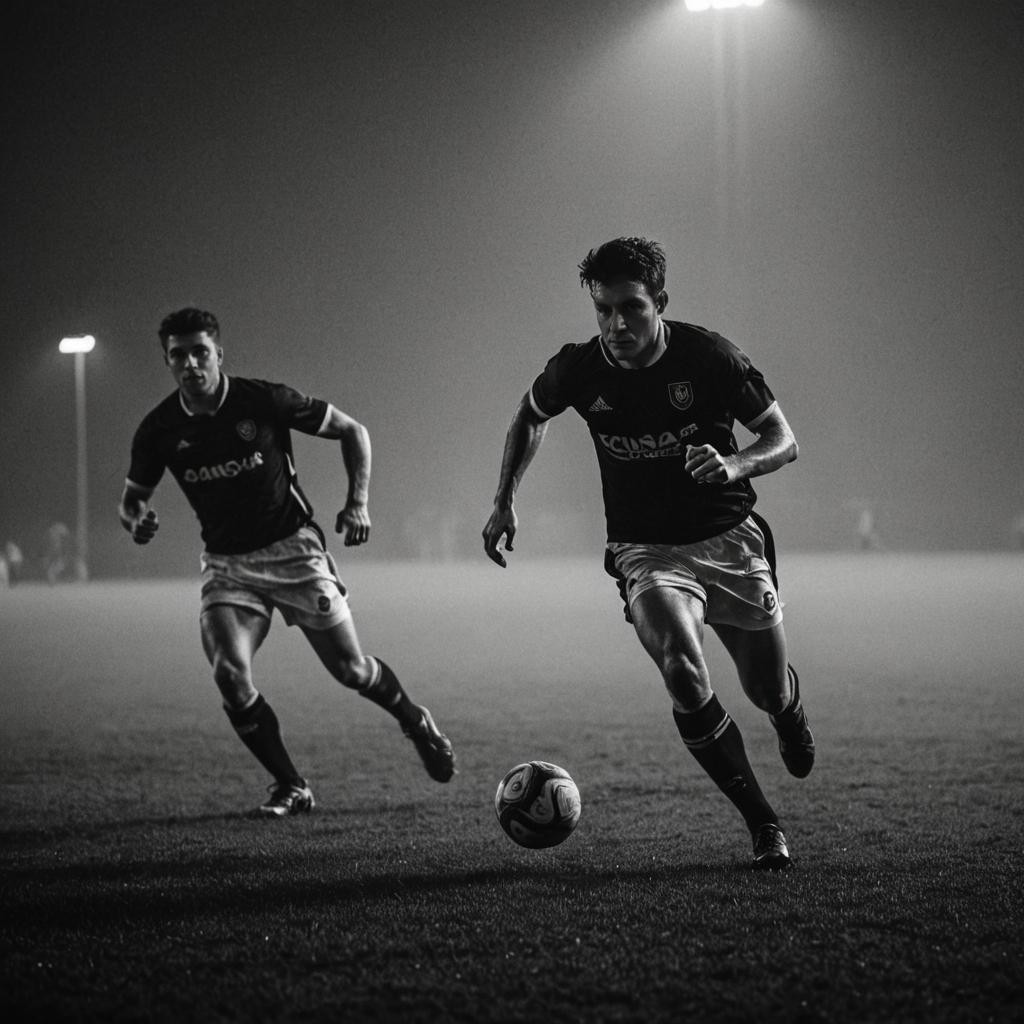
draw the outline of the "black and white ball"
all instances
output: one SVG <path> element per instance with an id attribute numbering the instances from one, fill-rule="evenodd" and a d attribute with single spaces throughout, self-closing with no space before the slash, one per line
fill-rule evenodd
<path id="1" fill-rule="evenodd" d="M 548 848 L 564 842 L 577 826 L 581 813 L 581 797 L 574 780 L 563 767 L 543 761 L 535 760 L 513 767 L 499 783 L 495 797 L 495 809 L 500 826 L 510 838 L 521 846 L 529 848 Z"/>

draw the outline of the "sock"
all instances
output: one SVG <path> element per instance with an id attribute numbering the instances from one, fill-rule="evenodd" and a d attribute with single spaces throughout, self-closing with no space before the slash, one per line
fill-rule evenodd
<path id="1" fill-rule="evenodd" d="M 279 784 L 305 786 L 305 781 L 297 771 L 284 746 L 278 718 L 270 706 L 259 693 L 255 700 L 244 709 L 238 710 L 225 707 L 225 711 L 237 735 Z"/>
<path id="2" fill-rule="evenodd" d="M 370 656 L 369 660 L 377 667 L 370 681 L 363 689 L 358 691 L 361 695 L 384 709 L 405 725 L 413 725 L 419 723 L 421 709 L 410 700 L 392 669 L 379 658 Z"/>
<path id="3" fill-rule="evenodd" d="M 766 823 L 778 824 L 778 818 L 759 787 L 748 760 L 740 731 L 713 693 L 710 700 L 696 712 L 686 713 L 673 709 L 673 715 L 679 732 L 687 748 L 708 775 L 738 809 L 751 832 Z"/>

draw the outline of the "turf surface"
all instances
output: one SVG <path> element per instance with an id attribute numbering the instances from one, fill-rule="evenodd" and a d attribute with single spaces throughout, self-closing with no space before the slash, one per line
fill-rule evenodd
<path id="1" fill-rule="evenodd" d="M 1007 556 L 782 556 L 788 635 L 820 753 L 814 773 L 800 782 L 784 773 L 768 722 L 743 699 L 727 658 L 712 638 L 709 649 L 716 690 L 740 726 L 762 785 L 782 815 L 796 864 L 787 874 L 750 873 L 748 842 L 739 819 L 682 749 L 658 677 L 621 617 L 614 589 L 595 561 L 431 566 L 354 562 L 345 571 L 364 648 L 384 656 L 457 744 L 461 772 L 448 787 L 429 781 L 399 730 L 379 710 L 329 681 L 299 634 L 277 622 L 258 661 L 259 684 L 282 721 L 291 751 L 314 788 L 319 806 L 310 817 L 265 823 L 244 818 L 266 781 L 221 714 L 198 642 L 194 582 L 101 583 L 52 589 L 33 585 L 0 593 L 4 709 L 0 723 L 0 1011 L 6 1019 L 109 1021 L 1010 1021 L 1024 1002 L 1021 870 L 1024 745 L 1020 697 L 1024 618 L 1023 561 Z M 585 810 L 577 833 L 554 851 L 521 851 L 499 832 L 490 803 L 498 780 L 511 765 L 537 756 L 567 766 L 580 786 Z"/>

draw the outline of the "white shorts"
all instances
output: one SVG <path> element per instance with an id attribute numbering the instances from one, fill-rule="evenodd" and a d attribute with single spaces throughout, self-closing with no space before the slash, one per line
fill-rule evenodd
<path id="1" fill-rule="evenodd" d="M 286 623 L 317 630 L 330 628 L 351 618 L 346 589 L 339 576 L 334 560 L 326 547 L 321 533 L 314 526 L 304 526 L 292 535 L 256 551 L 235 555 L 227 555 L 204 552 L 201 557 L 201 613 L 219 604 L 246 608 L 270 619 L 274 608 L 278 609 Z"/>
<path id="2" fill-rule="evenodd" d="M 703 602 L 706 623 L 730 625 L 747 630 L 759 630 L 773 627 L 782 621 L 782 610 L 773 567 L 766 552 L 766 539 L 759 524 L 749 517 L 740 524 L 723 534 L 693 544 L 665 545 L 612 542 L 608 544 L 607 569 L 617 580 L 628 611 L 639 596 L 655 587 L 672 587 L 692 593 Z"/>

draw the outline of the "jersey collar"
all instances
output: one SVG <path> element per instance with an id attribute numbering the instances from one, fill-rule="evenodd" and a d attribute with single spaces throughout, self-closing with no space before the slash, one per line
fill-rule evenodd
<path id="1" fill-rule="evenodd" d="M 226 399 L 229 388 L 229 379 L 227 374 L 222 371 L 221 375 L 222 379 L 221 394 L 216 407 L 210 415 L 215 415 L 223 405 Z M 197 413 L 190 409 L 186 403 L 183 395 L 179 389 L 178 396 L 181 407 L 187 416 L 192 417 L 199 415 L 207 415 Z"/>

